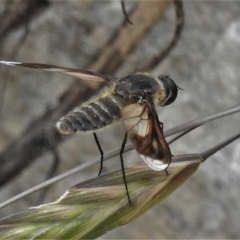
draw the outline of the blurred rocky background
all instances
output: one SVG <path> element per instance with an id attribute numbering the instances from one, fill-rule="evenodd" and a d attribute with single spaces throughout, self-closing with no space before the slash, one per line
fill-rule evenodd
<path id="1" fill-rule="evenodd" d="M 174 104 L 158 110 L 160 119 L 164 124 L 164 130 L 195 118 L 216 112 L 238 103 L 240 98 L 240 2 L 227 1 L 183 1 L 185 13 L 185 24 L 180 41 L 167 58 L 153 69 L 152 73 L 158 75 L 169 74 L 183 90 Z M 21 0 L 11 1 L 0 1 L 0 56 L 2 60 L 46 63 L 69 67 L 85 68 L 91 65 L 104 46 L 121 25 L 124 18 L 119 1 L 85 1 Z M 236 141 L 212 157 L 200 167 L 197 173 L 175 192 L 156 207 L 126 226 L 120 227 L 104 235 L 100 239 L 157 238 L 182 239 L 188 238 L 201 239 L 219 238 L 240 239 L 239 227 L 240 217 L 240 141 Z M 67 76 L 25 69 L 1 66 L 0 71 L 1 108 L 0 133 L 0 167 L 2 154 L 7 149 L 11 152 L 11 143 L 16 139 L 21 145 L 23 140 L 22 134 L 29 125 L 46 111 L 59 105 L 59 98 L 75 79 Z M 114 74 L 119 77 L 135 71 L 167 45 L 174 31 L 175 15 L 173 6 L 169 5 L 162 19 L 156 23 L 139 45 Z M 179 140 L 171 146 L 173 154 L 193 153 L 205 150 L 239 131 L 239 113 L 211 123 L 196 130 Z M 0 197 L 1 202 L 45 180 L 53 162 L 54 152 L 48 151 L 34 161 L 30 165 L 4 184 L 1 184 Z M 57 172 L 61 173 L 73 167 L 90 160 L 99 154 L 92 135 L 81 133 L 68 139 L 56 147 L 61 160 Z M 98 165 L 51 186 L 46 196 L 45 202 L 53 201 L 63 194 L 70 186 L 98 175 Z M 107 151 L 119 146 L 122 140 L 124 129 L 121 122 L 98 133 L 103 150 Z M 38 204 L 40 193 L 35 193 L 5 208 L 0 210 L 0 218 Z M 120 158 L 114 158 L 104 164 L 104 173 L 120 168 Z M 125 165 L 130 164 L 139 158 L 135 152 L 125 153 Z M 126 1 L 127 9 L 130 13 L 139 2 Z M 8 168 L 12 167 L 11 159 L 19 157 L 9 155 Z M 141 27 L 135 21 L 131 28 Z M 31 154 L 32 149 L 26 147 L 25 152 Z M 41 123 L 37 128 L 41 129 Z"/>

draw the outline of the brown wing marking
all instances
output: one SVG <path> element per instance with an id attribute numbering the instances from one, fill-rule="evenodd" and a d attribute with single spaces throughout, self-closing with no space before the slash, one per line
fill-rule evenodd
<path id="1" fill-rule="evenodd" d="M 155 109 L 150 102 L 140 103 L 132 104 L 127 106 L 121 110 L 121 116 L 122 114 L 124 124 L 130 140 L 133 146 L 140 156 L 146 163 L 150 168 L 156 171 L 161 171 L 166 169 L 169 165 L 171 161 L 171 154 L 170 149 L 163 135 L 163 132 Z"/>
<path id="2" fill-rule="evenodd" d="M 72 76 L 83 80 L 101 82 L 112 82 L 118 79 L 112 76 L 109 76 L 97 73 L 90 71 L 77 69 L 73 68 L 69 68 L 51 65 L 46 64 L 34 63 L 26 63 L 16 62 L 0 61 L 1 64 L 3 64 L 11 66 L 17 66 L 29 68 L 32 68 L 45 71 L 56 72 Z"/>

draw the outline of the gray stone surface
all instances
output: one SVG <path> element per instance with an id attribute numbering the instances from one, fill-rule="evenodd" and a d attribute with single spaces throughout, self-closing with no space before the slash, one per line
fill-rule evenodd
<path id="1" fill-rule="evenodd" d="M 160 118 L 164 123 L 165 129 L 207 114 L 221 110 L 239 102 L 240 78 L 240 3 L 236 1 L 184 1 L 186 22 L 181 41 L 167 59 L 152 72 L 156 74 L 170 74 L 184 90 L 180 92 L 177 101 L 172 105 L 163 109 L 158 109 Z M 240 216 L 240 191 L 239 187 L 240 177 L 240 142 L 238 140 L 212 157 L 200 167 L 197 173 L 175 192 L 161 203 L 133 222 L 127 225 L 114 230 L 101 237 L 101 239 L 154 238 L 182 239 L 187 238 L 201 239 L 220 238 L 240 238 L 239 228 Z M 92 56 L 107 40 L 116 27 L 120 24 L 122 17 L 117 1 L 108 2 L 96 1 L 51 1 L 51 7 L 31 25 L 31 31 L 16 60 L 22 61 L 50 63 L 58 65 L 84 68 L 89 62 Z M 71 78 L 55 74 L 12 68 L 9 78 L 2 118 L 0 128 L 0 148 L 2 149 L 24 129 L 32 119 L 40 115 L 47 106 L 56 104 L 56 99 L 71 82 Z M 200 152 L 236 133 L 239 129 L 239 114 L 234 115 L 208 124 L 194 131 L 173 144 L 171 148 L 174 155 L 186 153 Z M 133 71 L 147 59 L 162 49 L 172 35 L 174 14 L 173 9 L 169 9 L 161 23 L 156 26 L 121 68 L 116 75 L 121 76 Z M 90 159 L 98 154 L 92 135 L 79 134 L 60 146 L 62 162 L 59 173 Z M 44 180 L 45 175 L 51 164 L 52 157 L 50 153 L 42 157 L 18 177 L 1 189 L 0 201 L 3 201 Z M 75 176 L 53 186 L 47 197 L 48 202 L 55 200 L 70 186 L 97 174 L 98 166 Z M 104 149 L 109 150 L 120 145 L 122 133 L 117 126 L 111 129 L 107 129 L 99 134 Z M 38 194 L 34 194 L 4 209 L 0 213 L 1 217 L 36 204 Z M 4 47 L 4 52 L 1 57 L 6 58 L 23 30 L 23 28 L 10 36 Z M 105 171 L 120 168 L 119 160 L 115 158 L 106 164 Z M 126 159 L 137 159 L 137 155 L 133 151 L 126 155 Z"/>

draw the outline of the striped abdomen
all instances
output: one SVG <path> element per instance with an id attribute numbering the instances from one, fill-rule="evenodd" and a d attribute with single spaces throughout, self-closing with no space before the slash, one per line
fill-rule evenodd
<path id="1" fill-rule="evenodd" d="M 121 117 L 120 114 L 120 110 L 127 105 L 127 102 L 122 98 L 114 94 L 110 94 L 101 98 L 94 100 L 96 101 L 91 101 L 76 109 L 75 110 L 59 120 L 56 125 L 59 131 L 63 134 L 68 134 L 73 133 L 77 131 L 87 131 L 99 129 L 106 126 L 110 124 Z"/>

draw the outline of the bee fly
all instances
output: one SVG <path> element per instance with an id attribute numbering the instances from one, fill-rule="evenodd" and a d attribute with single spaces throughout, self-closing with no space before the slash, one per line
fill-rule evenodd
<path id="1" fill-rule="evenodd" d="M 126 130 L 120 153 L 122 172 L 123 170 L 123 177 L 129 201 L 131 204 L 126 181 L 122 155 L 128 136 L 133 146 L 140 156 L 150 168 L 156 171 L 166 170 L 171 161 L 171 151 L 163 135 L 163 124 L 159 121 L 157 113 L 155 108 L 154 101 L 160 106 L 165 106 L 170 104 L 175 101 L 179 88 L 173 80 L 167 76 L 163 75 L 156 78 L 147 73 L 135 73 L 119 79 L 114 77 L 100 74 L 89 71 L 60 67 L 44 64 L 25 63 L 0 61 L 1 63 L 13 66 L 19 66 L 48 71 L 59 72 L 85 80 L 103 82 L 108 85 L 94 98 L 74 110 L 67 115 L 63 117 L 57 122 L 56 126 L 60 133 L 65 134 L 70 134 L 79 131 L 96 131 L 121 119 L 122 119 Z M 101 174 L 103 159 L 103 152 L 98 141 L 96 134 L 94 133 L 95 140 L 101 153 L 101 165 L 99 175 Z"/>

